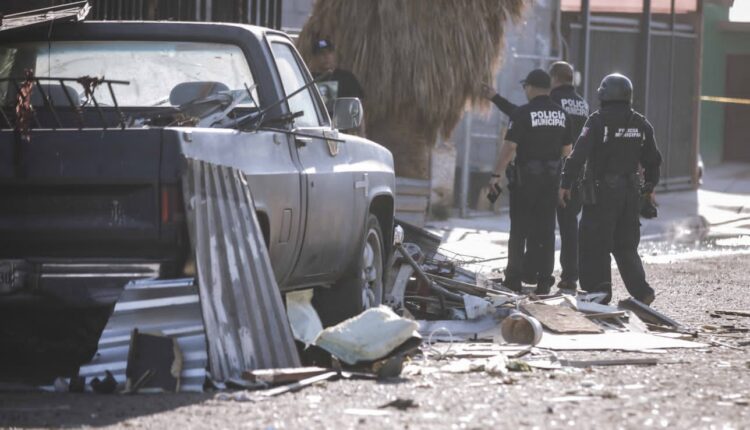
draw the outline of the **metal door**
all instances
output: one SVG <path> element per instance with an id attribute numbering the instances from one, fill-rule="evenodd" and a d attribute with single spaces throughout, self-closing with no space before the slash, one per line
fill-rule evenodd
<path id="1" fill-rule="evenodd" d="M 347 146 L 325 137 L 336 138 L 330 128 L 318 95 L 313 88 L 289 98 L 288 105 L 291 112 L 304 112 L 295 119 L 294 130 L 307 136 L 294 136 L 303 175 L 303 185 L 306 189 L 307 205 L 303 244 L 291 283 L 308 283 L 325 282 L 337 278 L 354 258 L 354 245 L 359 243 L 355 226 L 355 191 L 354 176 L 349 165 L 349 155 Z M 287 41 L 274 39 L 271 44 L 285 93 L 289 94 L 309 82 L 309 75 L 294 47 Z"/>

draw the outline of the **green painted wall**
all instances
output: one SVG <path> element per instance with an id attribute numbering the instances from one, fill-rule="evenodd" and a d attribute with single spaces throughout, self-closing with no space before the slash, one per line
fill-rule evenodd
<path id="1" fill-rule="evenodd" d="M 728 20 L 729 8 L 709 3 L 704 3 L 703 20 L 703 48 L 701 90 L 701 95 L 710 96 L 732 96 L 725 94 L 726 64 L 726 54 L 750 54 L 750 32 L 734 32 L 722 31 L 719 27 L 719 22 Z M 724 105 L 720 103 L 701 101 L 700 149 L 705 165 L 714 165 L 723 162 L 724 126 Z"/>

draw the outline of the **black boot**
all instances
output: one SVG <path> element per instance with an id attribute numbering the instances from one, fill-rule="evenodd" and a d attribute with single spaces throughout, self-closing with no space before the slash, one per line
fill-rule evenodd
<path id="1" fill-rule="evenodd" d="M 535 293 L 537 295 L 546 295 L 550 294 L 551 288 L 555 283 L 555 278 L 551 276 L 539 280 Z"/>

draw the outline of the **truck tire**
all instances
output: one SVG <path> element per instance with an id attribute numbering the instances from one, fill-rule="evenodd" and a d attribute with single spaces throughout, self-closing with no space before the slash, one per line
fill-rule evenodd
<path id="1" fill-rule="evenodd" d="M 366 309 L 379 306 L 383 302 L 385 271 L 385 250 L 382 230 L 376 215 L 369 214 L 366 225 L 365 232 L 360 248 L 359 257 L 354 264 L 353 268 L 348 271 L 348 275 L 329 288 L 320 287 L 316 289 L 313 302 L 324 326 L 330 326 L 357 315 Z"/>

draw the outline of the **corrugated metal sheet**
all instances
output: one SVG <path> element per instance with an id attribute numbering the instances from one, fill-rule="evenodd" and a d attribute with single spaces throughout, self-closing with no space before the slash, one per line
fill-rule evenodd
<path id="1" fill-rule="evenodd" d="M 242 173 L 235 169 L 188 158 L 183 183 L 190 236 L 195 249 L 202 308 L 208 338 L 211 375 L 218 381 L 240 378 L 243 371 L 252 369 L 297 367 L 300 363 L 285 310 L 258 221 L 249 188 Z"/>
<path id="2" fill-rule="evenodd" d="M 103 378 L 106 370 L 110 371 L 119 382 L 124 383 L 131 332 L 135 328 L 147 333 L 160 333 L 175 339 L 179 345 L 183 358 L 183 369 L 181 375 L 181 391 L 202 391 L 206 376 L 207 360 L 207 348 L 198 289 L 191 278 L 179 280 L 145 280 L 133 281 L 126 286 L 100 339 L 97 354 L 91 362 L 80 369 L 80 375 L 89 379 L 95 377 Z"/>

